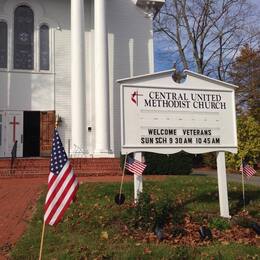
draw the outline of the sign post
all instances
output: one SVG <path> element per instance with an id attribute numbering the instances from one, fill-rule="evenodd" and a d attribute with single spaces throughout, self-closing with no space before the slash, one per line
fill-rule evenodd
<path id="1" fill-rule="evenodd" d="M 218 184 L 219 196 L 220 212 L 220 216 L 227 218 L 230 218 L 231 216 L 229 214 L 228 195 L 227 186 L 226 170 L 225 161 L 225 153 L 223 152 L 218 152 L 216 153 L 217 159 L 217 166 Z"/>
<path id="2" fill-rule="evenodd" d="M 140 175 L 134 174 L 134 201 L 136 202 L 138 201 L 138 197 L 139 195 L 143 190 L 143 179 L 142 175 Z M 141 162 L 142 160 L 142 154 L 141 152 L 138 152 L 134 153 L 134 159 L 135 159 Z"/>
<path id="3" fill-rule="evenodd" d="M 224 217 L 229 217 L 227 186 L 225 162 L 225 151 L 236 153 L 237 149 L 236 115 L 235 110 L 235 90 L 236 86 L 195 73 L 189 71 L 185 71 L 187 76 L 185 82 L 181 83 L 174 82 L 172 78 L 172 71 L 167 71 L 120 80 L 121 110 L 121 150 L 122 154 L 134 153 L 135 158 L 141 161 L 141 152 L 149 152 L 165 154 L 171 154 L 183 151 L 188 153 L 197 154 L 211 152 L 217 152 L 218 181 L 220 210 L 220 215 Z M 138 192 L 142 192 L 142 182 L 141 178 L 135 176 L 135 200 L 138 196 Z"/>

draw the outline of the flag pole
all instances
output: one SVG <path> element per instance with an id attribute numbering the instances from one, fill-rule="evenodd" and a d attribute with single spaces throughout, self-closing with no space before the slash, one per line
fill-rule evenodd
<path id="1" fill-rule="evenodd" d="M 39 259 L 40 260 L 42 259 L 42 255 L 43 245 L 44 236 L 45 230 L 45 222 L 43 219 L 43 225 L 42 229 L 41 242 L 40 246 Z"/>
<path id="2" fill-rule="evenodd" d="M 243 209 L 244 207 L 243 211 L 245 211 L 245 195 L 244 180 L 244 170 L 243 161 L 241 158 L 241 163 L 242 173 L 241 171 L 242 179 L 242 186 L 243 200 Z"/>
<path id="3" fill-rule="evenodd" d="M 122 176 L 121 181 L 119 195 L 119 201 L 121 199 L 122 189 L 123 183 L 125 172 L 125 166 L 128 154 L 126 154 L 125 157 L 124 163 Z"/>

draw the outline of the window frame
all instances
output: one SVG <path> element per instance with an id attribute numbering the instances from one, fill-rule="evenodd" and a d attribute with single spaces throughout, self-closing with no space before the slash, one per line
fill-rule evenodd
<path id="1" fill-rule="evenodd" d="M 32 0 L 28 0 L 25 2 L 21 1 L 7 1 L 3 9 L 3 13 L 0 9 L 0 21 L 6 21 L 8 29 L 7 36 L 8 39 L 7 44 L 7 68 L 0 68 L 0 72 L 29 73 L 54 74 L 54 64 L 55 44 L 54 46 L 55 32 L 56 30 L 60 30 L 57 22 L 51 19 L 44 16 L 44 10 L 41 4 Z M 33 69 L 18 69 L 14 68 L 14 16 L 16 8 L 21 6 L 28 6 L 32 11 L 34 15 L 34 34 L 33 43 L 34 47 L 33 56 L 34 58 Z M 40 49 L 40 42 L 39 44 L 40 36 L 40 26 L 44 24 L 49 27 L 49 70 L 40 70 L 40 61 L 39 57 Z"/>
<path id="2" fill-rule="evenodd" d="M 13 43 L 12 41 L 13 49 L 12 55 L 13 69 L 15 70 L 22 71 L 20 70 L 29 71 L 34 71 L 35 69 L 35 49 L 37 42 L 35 42 L 35 17 L 34 10 L 28 5 L 24 4 L 20 4 L 14 9 L 13 20 Z M 15 27 L 16 25 L 16 19 L 19 19 L 19 15 L 17 18 L 16 16 L 16 12 L 18 12 L 18 9 L 24 7 L 28 8 L 31 13 L 32 17 L 32 24 L 28 25 L 32 27 L 33 28 L 28 27 L 25 29 L 31 29 L 30 33 L 33 35 L 30 35 L 32 39 L 31 39 L 28 45 L 30 48 L 30 53 L 27 54 L 32 56 L 32 60 L 31 67 L 30 66 L 29 68 L 27 63 L 27 68 L 18 66 L 19 63 L 16 62 L 15 56 L 17 49 L 17 45 L 19 45 L 19 41 L 16 36 L 16 32 L 20 33 L 19 32 L 19 30 L 17 31 Z"/>
<path id="3" fill-rule="evenodd" d="M 8 48 L 9 43 L 8 28 L 8 22 L 4 19 L 0 19 L 0 23 L 2 23 L 6 25 L 6 43 L 5 41 L 6 47 L 6 55 L 5 53 L 6 57 L 5 56 L 6 61 L 4 62 L 6 62 L 5 67 L 0 67 L 1 70 L 6 70 L 8 67 L 8 57 L 9 53 Z"/>
<path id="4" fill-rule="evenodd" d="M 51 69 L 51 30 L 49 24 L 45 22 L 39 24 L 39 30 L 38 40 L 39 38 L 38 45 L 38 55 L 39 63 L 38 61 L 39 67 L 39 71 L 44 72 L 50 71 Z M 48 69 L 45 69 L 41 68 L 41 54 L 42 56 L 41 49 L 41 29 L 44 25 L 45 26 L 48 28 Z"/>

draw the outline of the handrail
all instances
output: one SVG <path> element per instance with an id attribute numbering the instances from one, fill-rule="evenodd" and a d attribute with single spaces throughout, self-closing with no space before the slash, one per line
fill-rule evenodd
<path id="1" fill-rule="evenodd" d="M 15 160 L 17 156 L 17 139 L 14 143 L 11 153 L 11 169 L 12 171 L 13 167 Z"/>

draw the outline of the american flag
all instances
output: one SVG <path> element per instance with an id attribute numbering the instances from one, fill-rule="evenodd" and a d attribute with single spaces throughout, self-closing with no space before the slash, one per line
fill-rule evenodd
<path id="1" fill-rule="evenodd" d="M 242 162 L 240 168 L 240 172 L 248 177 L 249 177 L 253 176 L 256 172 L 253 167 L 252 167 L 246 163 L 244 162 Z"/>
<path id="2" fill-rule="evenodd" d="M 143 172 L 147 165 L 141 162 L 130 157 L 128 157 L 126 161 L 126 163 L 125 168 L 131 172 L 137 175 L 141 176 Z"/>
<path id="3" fill-rule="evenodd" d="M 48 190 L 46 199 L 45 204 L 45 209 L 44 220 L 45 224 L 56 225 L 60 221 L 64 214 L 67 208 L 68 208 L 75 196 L 79 186 L 78 181 L 73 171 L 63 146 L 59 135 L 57 130 L 55 129 L 54 133 L 52 149 L 50 167 L 50 172 L 48 180 Z"/>

